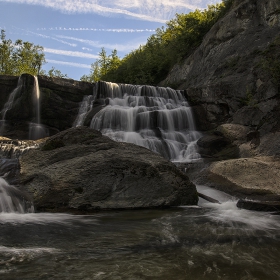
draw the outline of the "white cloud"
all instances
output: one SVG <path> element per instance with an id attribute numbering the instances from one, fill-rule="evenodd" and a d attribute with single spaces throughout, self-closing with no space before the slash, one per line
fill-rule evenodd
<path id="1" fill-rule="evenodd" d="M 68 62 L 60 61 L 56 60 L 52 60 L 48 59 L 47 62 L 48 63 L 56 64 L 61 65 L 65 65 L 74 67 L 83 68 L 90 69 L 91 67 L 91 65 L 78 63 Z"/>
<path id="2" fill-rule="evenodd" d="M 57 10 L 66 13 L 95 13 L 109 16 L 110 15 L 123 15 L 139 19 L 148 21 L 165 23 L 168 20 L 174 17 L 175 13 L 180 13 L 185 12 L 199 8 L 206 8 L 208 3 L 219 2 L 214 0 L 114 0 L 116 1 L 108 0 L 33 0 L 0 0 L 3 2 L 9 2 L 43 6 Z"/>
<path id="3" fill-rule="evenodd" d="M 92 49 L 86 47 L 82 47 L 82 50 L 88 51 L 92 51 Z"/>
<path id="4" fill-rule="evenodd" d="M 97 59 L 98 57 L 98 55 L 94 55 L 89 53 L 87 53 L 76 51 L 58 50 L 59 49 L 44 48 L 44 52 L 47 53 L 49 53 L 57 55 L 61 55 L 75 57 L 84 58 Z"/>
<path id="5" fill-rule="evenodd" d="M 38 31 L 44 31 L 48 30 L 53 31 L 85 31 L 102 32 L 106 32 L 125 33 L 134 33 L 151 32 L 155 32 L 155 30 L 153 29 L 130 29 L 126 28 L 120 29 L 111 29 L 105 28 L 107 29 L 93 28 L 68 28 L 56 27 L 53 27 L 49 28 L 37 28 Z"/>
<path id="6" fill-rule="evenodd" d="M 116 49 L 116 50 L 125 52 L 126 51 L 131 51 L 132 49 L 136 49 L 138 48 L 140 44 L 145 44 L 145 42 L 138 43 L 140 42 L 135 43 L 122 45 L 123 44 L 108 44 L 100 43 L 99 41 L 95 41 L 84 39 L 77 38 L 68 36 L 58 35 L 56 36 L 59 38 L 76 41 L 87 45 L 93 47 L 97 48 L 101 48 L 103 47 L 106 49 Z"/>
<path id="7" fill-rule="evenodd" d="M 42 34 L 29 31 L 27 31 L 27 32 L 37 36 L 40 37 L 48 39 L 51 39 L 57 41 L 66 45 L 68 45 L 72 47 L 77 47 L 77 44 L 70 43 L 63 40 L 58 39 L 54 37 L 49 36 Z"/>

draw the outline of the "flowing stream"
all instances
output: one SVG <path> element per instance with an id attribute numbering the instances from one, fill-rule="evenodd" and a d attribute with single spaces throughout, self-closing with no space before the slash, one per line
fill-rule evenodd
<path id="1" fill-rule="evenodd" d="M 0 122 L 0 134 L 2 134 L 5 129 L 6 117 L 6 115 L 7 111 L 11 109 L 13 105 L 14 100 L 17 93 L 21 90 L 22 86 L 22 82 L 21 75 L 18 80 L 17 86 L 10 94 L 7 101 L 4 105 L 3 109 L 1 110 L 2 120 Z"/>
<path id="2" fill-rule="evenodd" d="M 162 155 L 166 158 L 174 162 L 188 162 L 201 158 L 196 149 L 196 142 L 201 136 L 200 132 L 196 131 L 194 121 L 190 107 L 182 92 L 167 88 L 148 86 L 144 86 L 103 82 L 99 82 L 96 88 L 96 93 L 92 96 L 86 96 L 81 104 L 74 126 L 82 125 L 94 102 L 97 101 L 105 106 L 99 112 L 94 115 L 91 121 L 90 127 L 100 131 L 105 135 L 116 141 L 133 143 L 147 148 Z"/>
<path id="3" fill-rule="evenodd" d="M 0 177 L 0 278 L 6 280 L 57 279 L 83 280 L 100 279 L 127 279 L 136 280 L 145 279 L 184 280 L 215 279 L 270 280 L 280 279 L 280 216 L 273 213 L 265 213 L 238 209 L 234 198 L 221 192 L 202 186 L 197 186 L 199 192 L 219 200 L 220 204 L 210 203 L 200 198 L 198 206 L 190 207 L 185 206 L 159 210 L 109 211 L 99 212 L 89 215 L 75 215 L 56 213 L 33 213 L 33 205 L 18 189 L 8 184 L 4 179 Z M 199 159 L 196 149 L 196 142 L 200 135 L 195 129 L 190 107 L 181 92 L 166 89 L 143 86 L 119 85 L 105 83 L 94 97 L 85 98 L 74 126 L 82 125 L 96 101 L 104 107 L 92 119 L 91 126 L 98 129 L 115 140 L 132 142 L 149 148 L 174 161 L 186 162 Z"/>
<path id="4" fill-rule="evenodd" d="M 125 211 L 103 212 L 85 216 L 79 215 L 35 213 L 26 214 L 6 213 L 0 214 L 0 275 L 1 279 L 137 279 L 246 279 L 272 280 L 280 279 L 280 216 L 270 214 L 237 209 L 232 198 L 220 192 L 211 190 L 201 186 L 199 191 L 209 195 L 214 195 L 220 199 L 221 204 L 212 204 L 200 199 L 198 207 L 182 207 L 163 210 Z"/>

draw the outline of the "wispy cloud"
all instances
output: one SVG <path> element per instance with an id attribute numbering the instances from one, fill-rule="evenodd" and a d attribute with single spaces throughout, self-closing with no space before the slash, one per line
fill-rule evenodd
<path id="1" fill-rule="evenodd" d="M 90 69 L 91 67 L 91 65 L 78 63 L 70 62 L 66 62 L 57 60 L 53 60 L 49 59 L 48 58 L 47 63 L 62 65 L 70 66 L 79 68 L 83 68 Z"/>
<path id="2" fill-rule="evenodd" d="M 48 48 L 44 48 L 44 52 L 47 53 L 49 53 L 57 55 L 61 55 L 75 57 L 83 58 L 96 59 L 98 58 L 98 55 L 76 51 L 61 50 Z"/>
<path id="3" fill-rule="evenodd" d="M 209 2 L 208 0 L 114 0 L 116 1 L 108 0 L 43 0 L 0 0 L 3 2 L 9 2 L 27 4 L 44 6 L 50 8 L 66 13 L 90 13 L 99 14 L 107 16 L 114 15 L 123 15 L 147 21 L 164 23 L 175 15 L 175 13 L 185 12 L 199 8 L 205 8 Z M 212 2 L 218 2 L 213 0 Z"/>
<path id="4" fill-rule="evenodd" d="M 77 47 L 77 44 L 70 43 L 60 39 L 58 39 L 54 37 L 38 33 L 33 32 L 31 31 L 27 31 L 27 33 L 33 34 L 33 35 L 44 38 L 53 40 L 57 41 L 66 45 L 68 45 L 72 47 Z"/>
<path id="5" fill-rule="evenodd" d="M 120 44 L 108 44 L 100 43 L 99 41 L 95 41 L 84 39 L 67 36 L 59 35 L 56 36 L 59 38 L 64 39 L 71 40 L 85 44 L 89 46 L 97 48 L 101 48 L 103 47 L 106 49 L 116 49 L 119 51 L 130 51 L 139 47 L 140 44 L 144 44 L 146 42 L 141 43 L 137 42 L 138 43 L 129 43 L 124 45 Z"/>
<path id="6" fill-rule="evenodd" d="M 115 29 L 111 29 L 89 28 L 74 28 L 56 27 L 52 27 L 50 28 L 37 28 L 38 31 L 85 31 L 102 32 L 106 32 L 125 33 L 133 33 L 150 32 L 155 32 L 155 30 L 153 29 Z"/>

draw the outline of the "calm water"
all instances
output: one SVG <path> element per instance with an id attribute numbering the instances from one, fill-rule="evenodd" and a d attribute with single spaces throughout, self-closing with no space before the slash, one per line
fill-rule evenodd
<path id="1" fill-rule="evenodd" d="M 207 203 L 201 199 L 198 207 L 191 208 L 185 207 L 162 210 L 104 212 L 88 216 L 40 213 L 36 214 L 0 214 L 0 279 L 134 279 L 245 279 L 280 279 L 280 217 L 269 213 L 252 212 L 245 210 L 238 210 L 231 198 L 219 193 L 214 194 L 223 203 L 219 205 Z M 209 195 L 209 190 L 201 187 L 200 190 Z"/>

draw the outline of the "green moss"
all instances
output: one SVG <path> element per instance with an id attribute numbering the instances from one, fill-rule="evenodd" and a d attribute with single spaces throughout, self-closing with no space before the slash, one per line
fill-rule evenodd
<path id="1" fill-rule="evenodd" d="M 242 98 L 241 101 L 245 106 L 255 107 L 259 106 L 256 104 L 258 103 L 256 99 L 254 97 L 253 90 L 252 90 L 247 87 L 246 91 L 246 95 L 245 98 Z"/>

